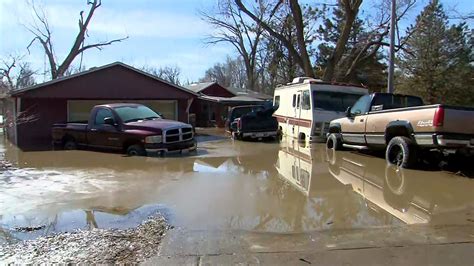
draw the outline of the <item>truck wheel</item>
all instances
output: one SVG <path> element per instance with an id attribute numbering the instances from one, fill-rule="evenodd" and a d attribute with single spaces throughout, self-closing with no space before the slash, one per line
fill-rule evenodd
<path id="1" fill-rule="evenodd" d="M 404 168 L 411 168 L 416 164 L 417 160 L 417 150 L 414 145 L 412 140 L 408 138 L 403 136 L 398 136 L 400 137 L 395 137 L 391 139 L 387 147 L 385 156 L 388 163 L 403 167 Z"/>
<path id="2" fill-rule="evenodd" d="M 64 150 L 75 150 L 77 149 L 77 145 L 74 139 L 69 139 L 65 141 L 63 147 Z"/>
<path id="3" fill-rule="evenodd" d="M 142 145 L 135 144 L 137 145 L 132 145 L 127 148 L 127 155 L 132 156 L 146 156 L 146 152 Z"/>
<path id="4" fill-rule="evenodd" d="M 328 137 L 326 143 L 327 148 L 330 149 L 338 150 L 342 150 L 342 141 L 341 134 L 339 133 L 331 133 Z"/>

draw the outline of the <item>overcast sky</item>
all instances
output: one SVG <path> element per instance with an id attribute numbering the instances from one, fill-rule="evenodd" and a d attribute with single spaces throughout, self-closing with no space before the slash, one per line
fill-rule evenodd
<path id="1" fill-rule="evenodd" d="M 211 10 L 218 0 L 103 0 L 103 4 L 96 12 L 90 27 L 88 42 L 101 41 L 128 36 L 128 40 L 108 46 L 101 51 L 89 50 L 84 55 L 83 63 L 88 67 L 99 66 L 116 61 L 121 61 L 137 67 L 144 66 L 178 66 L 181 70 L 184 81 L 195 81 L 202 77 L 206 69 L 218 62 L 222 62 L 228 54 L 232 56 L 236 54 L 230 45 L 208 45 L 204 43 L 204 38 L 214 30 L 199 18 L 199 10 Z M 31 10 L 26 0 L 0 0 L 0 55 L 3 59 L 8 54 L 26 55 L 25 60 L 31 62 L 34 68 L 43 71 L 45 64 L 44 54 L 39 45 L 32 46 L 31 53 L 27 55 L 26 47 L 33 37 L 22 25 L 30 25 L 33 20 Z M 89 10 L 85 0 L 35 0 L 36 5 L 43 7 L 53 31 L 53 39 L 55 51 L 59 61 L 64 58 L 78 30 L 78 19 L 80 10 Z M 454 7 L 466 13 L 474 9 L 473 0 L 447 0 L 442 1 L 447 9 Z M 418 0 L 417 9 L 410 14 L 410 19 L 403 24 L 412 23 L 416 15 L 429 0 Z M 365 0 L 364 5 L 365 12 L 369 12 L 371 1 L 377 0 Z M 44 78 L 39 77 L 39 83 Z"/>

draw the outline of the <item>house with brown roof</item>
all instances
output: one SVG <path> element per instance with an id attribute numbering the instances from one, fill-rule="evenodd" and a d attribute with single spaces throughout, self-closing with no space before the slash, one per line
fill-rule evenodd
<path id="1" fill-rule="evenodd" d="M 266 99 L 257 98 L 246 95 L 238 94 L 229 89 L 222 86 L 216 82 L 205 82 L 201 83 L 196 83 L 185 86 L 187 89 L 198 94 L 198 98 L 193 102 L 190 109 L 192 114 L 195 114 L 195 125 L 199 127 L 210 127 L 215 126 L 220 127 L 224 127 L 225 122 L 229 108 L 235 106 L 258 104 L 262 104 Z"/>
<path id="2" fill-rule="evenodd" d="M 23 149 L 35 149 L 51 146 L 51 127 L 56 123 L 87 120 L 92 107 L 99 104 L 121 102 L 143 103 L 168 118 L 185 122 L 189 122 L 190 108 L 194 100 L 198 97 L 197 93 L 159 78 L 140 70 L 120 62 L 115 63 L 93 68 L 83 72 L 53 80 L 30 87 L 12 92 L 4 101 L 5 130 L 10 141 Z"/>

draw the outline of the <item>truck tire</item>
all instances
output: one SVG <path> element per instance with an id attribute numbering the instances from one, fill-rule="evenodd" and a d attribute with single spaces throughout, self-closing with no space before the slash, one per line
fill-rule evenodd
<path id="1" fill-rule="evenodd" d="M 146 151 L 142 145 L 136 144 L 134 145 L 132 145 L 127 148 L 127 155 L 132 156 L 146 156 Z"/>
<path id="2" fill-rule="evenodd" d="M 75 140 L 71 138 L 70 138 L 66 140 L 65 140 L 63 145 L 63 149 L 66 150 L 76 150 L 77 148 L 77 144 Z"/>
<path id="3" fill-rule="evenodd" d="M 340 133 L 331 133 L 328 137 L 326 143 L 327 148 L 330 149 L 338 150 L 342 150 L 343 146 L 342 145 L 342 138 Z"/>
<path id="4" fill-rule="evenodd" d="M 403 168 L 412 168 L 416 164 L 417 160 L 417 149 L 410 138 L 402 136 L 398 136 L 391 139 L 387 147 L 385 156 L 388 163 L 399 166 Z"/>

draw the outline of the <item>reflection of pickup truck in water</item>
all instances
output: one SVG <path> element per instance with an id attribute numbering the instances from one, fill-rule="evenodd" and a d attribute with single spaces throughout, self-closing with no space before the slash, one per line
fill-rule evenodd
<path id="1" fill-rule="evenodd" d="M 327 148 L 327 157 L 329 164 L 329 172 L 341 183 L 349 186 L 365 200 L 368 207 L 375 210 L 382 209 L 407 224 L 432 223 L 446 223 L 441 220 L 448 218 L 455 219 L 464 222 L 471 217 L 465 213 L 471 213 L 474 205 L 473 183 L 467 178 L 457 178 L 440 171 L 429 172 L 406 169 L 401 169 L 392 165 L 387 165 L 378 158 L 351 152 L 338 152 Z"/>
<path id="2" fill-rule="evenodd" d="M 446 151 L 455 151 L 468 154 L 474 152 L 474 108 L 448 106 L 440 104 L 432 105 L 424 105 L 419 97 L 381 93 L 374 93 L 374 94 L 362 96 L 352 107 L 347 110 L 346 117 L 331 121 L 327 143 L 328 148 L 341 149 L 342 147 L 357 148 L 386 149 L 386 159 L 390 163 L 405 167 L 412 167 L 417 161 L 422 152 L 433 150 Z"/>
<path id="3" fill-rule="evenodd" d="M 187 150 L 192 151 L 196 149 L 196 144 L 192 126 L 181 122 L 163 119 L 155 112 L 146 106 L 138 104 L 121 103 L 117 104 L 109 104 L 96 106 L 92 109 L 89 121 L 82 123 L 77 123 L 55 124 L 52 130 L 53 142 L 62 146 L 66 149 L 74 149 L 80 146 L 84 147 L 112 149 L 119 150 L 130 155 L 137 155 L 142 156 L 152 153 L 180 150 Z"/>
<path id="4" fill-rule="evenodd" d="M 230 131 L 233 137 L 236 139 L 253 138 L 251 139 L 272 138 L 276 138 L 278 135 L 278 122 L 276 118 L 272 116 L 276 108 L 270 105 L 266 106 L 260 105 L 254 106 L 241 106 L 232 108 L 229 112 L 228 119 L 228 131 Z"/>

